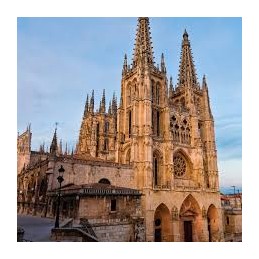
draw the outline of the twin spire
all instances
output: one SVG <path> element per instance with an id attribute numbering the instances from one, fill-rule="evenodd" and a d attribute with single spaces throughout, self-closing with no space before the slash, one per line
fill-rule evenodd
<path id="1" fill-rule="evenodd" d="M 143 64 L 148 65 L 154 67 L 155 61 L 154 63 L 153 50 L 149 22 L 149 17 L 139 17 L 138 20 L 137 30 L 133 57 L 133 61 L 132 68 L 133 68 L 139 64 Z M 188 32 L 185 30 L 183 34 L 182 46 L 180 63 L 179 67 L 178 82 L 177 86 L 185 86 L 190 87 L 199 88 L 199 83 L 198 83 L 196 71 L 192 55 Z M 164 56 L 162 53 L 161 59 L 160 70 L 162 73 L 166 73 L 166 68 Z M 129 69 L 127 58 L 125 54 L 123 68 L 123 73 L 126 73 Z"/>
<path id="2" fill-rule="evenodd" d="M 151 39 L 149 23 L 149 18 L 145 17 L 141 17 L 139 18 L 138 19 L 138 24 L 136 37 L 136 41 L 134 50 L 133 61 L 133 67 L 139 63 L 140 61 L 144 61 L 146 63 L 150 65 L 154 65 L 153 50 Z"/>
<path id="3" fill-rule="evenodd" d="M 189 38 L 188 40 L 188 34 L 186 30 L 185 30 L 183 35 L 182 46 L 180 63 L 179 67 L 178 82 L 178 86 L 185 86 L 190 87 L 199 88 L 199 85 L 193 59 L 192 54 Z"/>

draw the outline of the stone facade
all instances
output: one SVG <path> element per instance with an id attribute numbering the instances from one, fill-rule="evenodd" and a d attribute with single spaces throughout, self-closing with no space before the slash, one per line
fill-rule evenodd
<path id="1" fill-rule="evenodd" d="M 196 75 L 188 33 L 184 32 L 182 42 L 179 76 L 177 84 L 173 86 L 172 77 L 168 81 L 165 58 L 162 53 L 160 65 L 155 65 L 152 49 L 149 22 L 149 18 L 138 18 L 136 41 L 132 64 L 128 64 L 127 55 L 125 55 L 122 73 L 120 104 L 114 95 L 106 112 L 105 90 L 98 110 L 94 112 L 94 91 L 89 101 L 87 96 L 78 142 L 75 151 L 70 154 L 58 146 L 56 129 L 49 152 L 45 151 L 43 146 L 37 154 L 39 162 L 32 162 L 32 150 L 22 154 L 19 148 L 23 143 L 24 134 L 18 137 L 18 171 L 18 195 L 25 193 L 23 200 L 19 204 L 19 210 L 26 204 L 28 191 L 32 187 L 26 183 L 29 175 L 33 175 L 34 193 L 38 193 L 38 180 L 43 170 L 47 179 L 47 189 L 44 215 L 55 216 L 55 200 L 58 183 L 56 179 L 61 165 L 65 168 L 62 192 L 63 198 L 71 201 L 61 208 L 63 217 L 71 217 L 77 220 L 83 217 L 88 218 L 100 241 L 224 241 L 221 203 L 218 180 L 217 155 L 214 131 L 214 121 L 210 106 L 208 87 L 205 75 L 200 86 Z M 116 200 L 117 211 L 111 211 L 112 200 Z M 34 197 L 34 207 L 37 206 L 38 199 Z M 19 165 L 26 160 L 25 166 Z"/>

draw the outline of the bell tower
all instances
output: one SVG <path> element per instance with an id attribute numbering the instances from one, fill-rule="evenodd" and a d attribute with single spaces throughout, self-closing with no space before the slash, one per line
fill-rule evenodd
<path id="1" fill-rule="evenodd" d="M 197 78 L 197 77 L 191 50 L 191 46 L 188 33 L 185 29 L 183 36 L 178 81 L 174 89 L 170 80 L 169 98 L 170 110 L 170 128 L 172 135 L 175 150 L 180 149 L 186 153 L 192 154 L 192 175 L 185 174 L 186 179 L 193 181 L 194 185 L 215 190 L 218 190 L 218 178 L 217 159 L 214 130 L 214 122 L 210 107 L 208 89 L 205 76 L 204 75 L 201 88 Z M 175 184 L 182 183 L 184 176 L 178 169 L 177 165 L 180 164 L 182 158 L 175 152 L 174 158 L 175 162 L 174 169 Z"/>
<path id="2" fill-rule="evenodd" d="M 118 111 L 118 126 L 117 130 L 118 134 L 117 151 L 116 158 L 118 162 L 132 164 L 135 172 L 135 182 L 137 188 L 141 188 L 169 187 L 170 183 L 170 177 L 166 175 L 166 167 L 172 164 L 170 153 L 169 117 L 168 96 L 166 69 L 164 56 L 162 53 L 160 66 L 155 64 L 153 54 L 149 23 L 149 18 L 143 17 L 139 17 L 138 23 L 132 64 L 128 65 L 127 56 L 125 55 L 122 73 L 121 88 L 121 99 Z"/>

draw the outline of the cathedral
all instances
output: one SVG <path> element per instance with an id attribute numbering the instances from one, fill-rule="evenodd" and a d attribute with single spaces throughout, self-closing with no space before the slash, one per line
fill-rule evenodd
<path id="1" fill-rule="evenodd" d="M 193 242 L 209 242 L 224 241 L 221 201 L 219 187 L 214 122 L 209 99 L 208 85 L 204 76 L 201 83 L 197 79 L 188 32 L 183 31 L 178 81 L 174 86 L 171 77 L 168 81 L 165 59 L 162 53 L 160 64 L 155 64 L 152 47 L 149 18 L 139 17 L 137 23 L 137 31 L 134 48 L 132 63 L 129 63 L 125 54 L 122 70 L 120 101 L 118 102 L 115 94 L 107 107 L 106 102 L 105 89 L 97 111 L 95 104 L 94 91 L 87 96 L 77 144 L 74 151 L 70 152 L 59 144 L 57 130 L 55 130 L 50 149 L 46 149 L 42 144 L 37 152 L 30 149 L 32 136 L 30 125 L 17 139 L 17 213 L 22 213 L 54 218 L 57 212 L 57 192 L 59 185 L 57 178 L 62 165 L 64 171 L 61 193 L 60 216 L 62 220 L 71 219 L 78 224 L 86 220 L 93 230 L 98 241 Z"/>

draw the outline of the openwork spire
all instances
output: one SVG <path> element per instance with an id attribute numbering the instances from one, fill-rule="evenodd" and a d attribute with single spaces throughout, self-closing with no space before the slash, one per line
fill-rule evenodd
<path id="1" fill-rule="evenodd" d="M 185 29 L 183 36 L 182 44 L 181 57 L 179 68 L 178 86 L 193 87 L 197 87 L 199 88 L 196 72 L 193 60 L 191 49 L 190 42 L 188 38 L 188 34 L 186 30 Z"/>
<path id="2" fill-rule="evenodd" d="M 54 154 L 56 155 L 58 151 L 57 136 L 57 128 L 56 126 L 52 141 L 50 148 L 50 153 L 54 155 Z"/>
<path id="3" fill-rule="evenodd" d="M 133 66 L 137 65 L 140 61 L 144 61 L 145 63 L 153 65 L 154 61 L 152 48 L 152 44 L 151 40 L 149 22 L 149 18 L 145 17 L 141 17 L 139 18 L 138 19 L 138 24 L 136 37 L 135 44 L 133 60 Z"/>
<path id="4" fill-rule="evenodd" d="M 92 113 L 94 112 L 94 90 L 92 90 L 92 95 L 90 101 L 89 111 Z"/>
<path id="5" fill-rule="evenodd" d="M 103 93 L 101 102 L 100 103 L 100 111 L 101 113 L 105 113 L 106 111 L 106 102 L 105 93 L 105 89 L 103 89 Z"/>

